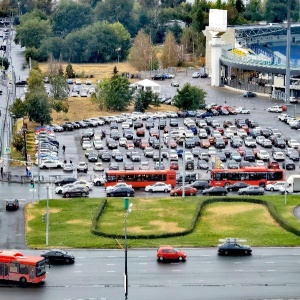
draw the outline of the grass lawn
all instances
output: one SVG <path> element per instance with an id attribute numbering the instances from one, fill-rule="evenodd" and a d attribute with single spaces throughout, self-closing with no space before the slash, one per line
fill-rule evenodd
<path id="1" fill-rule="evenodd" d="M 183 231 L 190 228 L 200 202 L 207 198 L 201 197 L 188 198 L 184 199 L 178 198 L 133 198 L 129 200 L 134 204 L 133 209 L 127 218 L 128 242 L 129 247 L 155 247 L 166 244 L 182 247 L 216 247 L 220 238 L 231 237 L 245 238 L 251 246 L 300 246 L 300 237 L 285 230 L 271 217 L 266 207 L 258 204 L 235 202 L 226 203 L 222 202 L 207 205 L 203 211 L 193 232 L 184 236 L 160 239 L 131 239 L 129 235 L 139 235 L 165 233 Z M 49 247 L 72 248 L 120 248 L 118 243 L 123 244 L 123 240 L 118 241 L 112 238 L 106 238 L 93 235 L 90 230 L 93 218 L 103 199 L 79 198 L 70 200 L 58 199 L 49 201 L 50 211 Z M 46 209 L 46 201 L 41 201 L 33 205 L 29 204 L 26 208 L 26 237 L 27 245 L 33 248 L 45 248 L 45 225 L 42 221 L 42 215 Z M 109 198 L 108 203 L 98 223 L 98 229 L 108 234 L 117 234 L 122 235 L 124 231 L 124 218 L 123 199 Z M 299 196 L 288 195 L 286 207 L 281 196 L 261 196 L 260 199 L 269 200 L 274 204 L 278 213 L 293 227 L 300 229 L 300 221 L 295 218 L 292 212 L 293 208 L 299 204 Z"/>

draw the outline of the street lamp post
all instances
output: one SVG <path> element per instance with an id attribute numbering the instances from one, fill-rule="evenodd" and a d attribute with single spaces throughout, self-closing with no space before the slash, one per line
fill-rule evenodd
<path id="1" fill-rule="evenodd" d="M 49 228 L 49 187 L 48 183 L 46 187 L 47 191 L 47 195 L 46 210 L 46 246 L 48 246 L 48 242 Z"/>
<path id="2" fill-rule="evenodd" d="M 117 52 L 118 62 L 119 64 L 119 53 L 121 49 L 119 46 L 116 50 Z"/>
<path id="3" fill-rule="evenodd" d="M 133 204 L 131 202 L 124 216 L 124 240 L 125 258 L 125 266 L 124 281 L 125 299 L 126 300 L 128 299 L 128 277 L 127 260 L 127 224 L 127 218 L 132 209 Z"/>

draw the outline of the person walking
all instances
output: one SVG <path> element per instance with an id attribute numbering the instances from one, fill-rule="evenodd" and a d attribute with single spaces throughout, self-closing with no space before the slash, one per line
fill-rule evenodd
<path id="1" fill-rule="evenodd" d="M 72 160 L 70 160 L 70 164 L 72 164 Z"/>
<path id="2" fill-rule="evenodd" d="M 64 144 L 62 147 L 63 153 L 64 155 L 65 153 L 66 148 Z"/>
<path id="3" fill-rule="evenodd" d="M 1 176 L 3 179 L 3 167 L 1 165 Z"/>

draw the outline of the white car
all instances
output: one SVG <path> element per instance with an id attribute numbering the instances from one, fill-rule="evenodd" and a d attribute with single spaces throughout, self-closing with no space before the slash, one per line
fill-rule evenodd
<path id="1" fill-rule="evenodd" d="M 97 151 L 98 150 L 104 149 L 104 146 L 102 141 L 100 140 L 95 140 L 93 141 L 94 147 Z"/>
<path id="2" fill-rule="evenodd" d="M 40 169 L 55 168 L 61 168 L 63 167 L 63 163 L 58 160 L 42 160 L 39 166 Z"/>
<path id="3" fill-rule="evenodd" d="M 70 95 L 72 97 L 78 97 L 81 95 L 76 91 L 72 91 Z"/>
<path id="4" fill-rule="evenodd" d="M 282 113 L 283 109 L 282 111 L 282 107 L 278 106 L 274 106 L 270 107 L 266 110 L 269 112 L 271 112 Z"/>
<path id="5" fill-rule="evenodd" d="M 74 184 L 72 183 L 68 184 L 67 184 L 63 186 L 57 186 L 55 189 L 55 193 L 57 194 L 61 194 L 68 190 L 70 188 L 74 186 Z"/>
<path id="6" fill-rule="evenodd" d="M 246 137 L 244 141 L 245 145 L 245 146 L 250 147 L 256 147 L 256 142 L 254 138 L 250 137 Z"/>
<path id="7" fill-rule="evenodd" d="M 116 184 L 115 185 L 106 187 L 106 192 L 108 192 L 116 188 L 126 187 L 131 188 L 132 188 L 132 185 L 121 182 Z"/>
<path id="8" fill-rule="evenodd" d="M 193 154 L 189 151 L 185 151 L 185 161 L 192 160 L 194 160 L 194 158 Z"/>
<path id="9" fill-rule="evenodd" d="M 264 167 L 265 165 L 263 160 L 256 160 L 255 165 L 260 167 Z"/>
<path id="10" fill-rule="evenodd" d="M 192 78 L 199 78 L 200 77 L 200 73 L 199 72 L 195 72 L 192 74 Z"/>
<path id="11" fill-rule="evenodd" d="M 269 153 L 265 150 L 259 150 L 257 153 L 257 158 L 263 161 L 267 161 L 271 158 L 270 157 Z"/>
<path id="12" fill-rule="evenodd" d="M 247 132 L 243 129 L 238 129 L 237 132 L 237 136 L 238 136 L 243 139 L 247 137 L 248 136 Z"/>
<path id="13" fill-rule="evenodd" d="M 145 189 L 146 192 L 163 192 L 167 193 L 171 191 L 171 187 L 172 188 L 170 184 L 168 184 L 161 182 L 156 182 L 155 184 L 146 186 Z"/>
<path id="14" fill-rule="evenodd" d="M 85 88 L 81 90 L 80 95 L 82 97 L 87 97 L 88 95 L 88 89 Z"/>
<path id="15" fill-rule="evenodd" d="M 68 172 L 73 172 L 74 168 L 73 164 L 71 163 L 65 163 L 63 166 L 63 171 Z"/>
<path id="16" fill-rule="evenodd" d="M 262 145 L 263 142 L 266 138 L 263 136 L 257 136 L 256 139 L 256 143 L 260 145 Z"/>
<path id="17" fill-rule="evenodd" d="M 93 167 L 93 170 L 96 171 L 104 171 L 104 167 L 102 162 L 96 162 Z"/>
<path id="18" fill-rule="evenodd" d="M 130 123 L 128 122 L 123 122 L 121 126 L 123 130 L 124 129 L 130 129 Z"/>
<path id="19" fill-rule="evenodd" d="M 91 142 L 92 141 L 83 141 L 82 145 L 82 149 L 85 150 L 89 148 L 93 148 L 93 146 Z"/>
<path id="20" fill-rule="evenodd" d="M 91 85 L 92 83 L 90 79 L 87 79 L 85 83 L 87 85 Z"/>
<path id="21" fill-rule="evenodd" d="M 198 132 L 198 136 L 201 138 L 207 138 L 208 134 L 207 136 L 207 131 L 204 129 L 199 129 Z"/>
<path id="22" fill-rule="evenodd" d="M 102 177 L 98 177 L 93 180 L 93 184 L 96 186 L 99 186 L 104 185 L 105 181 L 106 180 Z"/>
<path id="23" fill-rule="evenodd" d="M 277 152 L 277 151 L 273 153 L 273 158 L 277 161 L 281 161 L 285 160 L 285 156 L 283 152 Z"/>
<path id="24" fill-rule="evenodd" d="M 236 112 L 242 114 L 250 114 L 250 110 L 243 107 L 238 107 L 237 109 L 236 107 Z"/>
<path id="25" fill-rule="evenodd" d="M 81 85 L 81 79 L 76 79 L 75 82 L 76 85 Z"/>
<path id="26" fill-rule="evenodd" d="M 139 170 L 150 170 L 150 166 L 148 161 L 142 161 L 139 166 Z"/>
<path id="27" fill-rule="evenodd" d="M 121 137 L 119 140 L 119 144 L 121 147 L 125 147 L 125 146 L 127 142 L 127 138 Z"/>
<path id="28" fill-rule="evenodd" d="M 262 141 L 261 146 L 262 146 L 266 148 L 271 148 L 272 147 L 272 143 L 271 140 L 270 140 L 266 138 Z"/>
<path id="29" fill-rule="evenodd" d="M 203 127 L 207 126 L 207 122 L 204 120 L 200 120 L 198 123 L 198 125 L 200 128 Z"/>
<path id="30" fill-rule="evenodd" d="M 298 149 L 300 145 L 298 141 L 294 139 L 289 139 L 287 143 L 290 148 Z"/>
<path id="31" fill-rule="evenodd" d="M 270 191 L 279 191 L 280 189 L 280 187 L 284 187 L 285 186 L 285 182 L 283 181 L 279 181 L 277 182 L 268 184 L 265 186 L 265 190 Z"/>
<path id="32" fill-rule="evenodd" d="M 178 155 L 176 150 L 170 150 L 170 151 L 169 155 L 170 161 L 178 161 Z"/>
<path id="33" fill-rule="evenodd" d="M 209 147 L 208 150 L 208 155 L 211 156 L 216 156 L 217 155 L 217 151 L 215 147 Z"/>
<path id="34" fill-rule="evenodd" d="M 192 130 L 187 129 L 185 132 L 185 136 L 186 138 L 190 138 L 194 137 L 194 134 Z"/>

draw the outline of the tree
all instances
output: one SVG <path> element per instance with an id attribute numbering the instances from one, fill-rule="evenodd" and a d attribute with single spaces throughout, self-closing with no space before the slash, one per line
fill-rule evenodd
<path id="1" fill-rule="evenodd" d="M 60 37 L 64 37 L 71 32 L 82 28 L 85 26 L 92 24 L 93 14 L 91 6 L 76 3 L 72 1 L 62 1 L 57 5 L 55 10 L 51 16 L 52 18 L 52 25 L 53 31 L 55 35 Z"/>
<path id="2" fill-rule="evenodd" d="M 134 66 L 138 71 L 155 69 L 152 67 L 154 66 L 157 59 L 154 50 L 152 43 L 150 39 L 149 35 L 145 34 L 143 30 L 140 30 L 134 41 L 134 43 L 130 51 L 129 58 L 129 60 L 130 64 Z"/>
<path id="3" fill-rule="evenodd" d="M 71 64 L 68 64 L 66 68 L 65 74 L 67 78 L 75 78 L 76 76 L 76 75 Z"/>
<path id="4" fill-rule="evenodd" d="M 151 90 L 143 91 L 145 90 L 139 90 L 135 97 L 135 110 L 138 111 L 143 112 L 149 108 L 149 105 L 155 103 L 156 98 L 158 98 L 157 94 L 152 92 Z"/>
<path id="5" fill-rule="evenodd" d="M 28 88 L 30 92 L 36 90 L 42 89 L 45 90 L 44 87 L 44 76 L 40 70 L 39 70 L 34 69 L 30 71 L 28 81 Z"/>
<path id="6" fill-rule="evenodd" d="M 43 39 L 50 37 L 51 33 L 51 28 L 50 24 L 48 20 L 43 20 L 38 18 L 34 18 L 21 23 L 17 28 L 17 32 L 15 40 L 17 42 L 23 47 L 32 47 L 39 48 L 41 44 Z"/>
<path id="7" fill-rule="evenodd" d="M 47 93 L 45 91 L 43 86 L 43 89 L 37 87 L 34 91 L 30 91 L 30 92 L 26 94 L 26 98 L 25 103 L 27 108 L 27 112 L 30 120 L 36 122 L 40 123 L 42 127 L 44 124 L 48 124 L 52 121 L 51 114 L 51 108 Z"/>
<path id="8" fill-rule="evenodd" d="M 130 88 L 130 83 L 128 78 L 116 74 L 110 79 L 105 79 L 99 83 L 96 89 L 96 93 L 92 95 L 91 101 L 97 104 L 101 110 L 105 108 L 108 110 L 118 111 L 122 111 L 126 109 L 130 105 L 132 98 L 132 91 Z"/>
<path id="9" fill-rule="evenodd" d="M 181 90 L 177 89 L 177 94 L 173 99 L 174 106 L 178 107 L 179 109 L 186 110 L 194 110 L 199 109 L 200 105 L 204 105 L 205 101 L 206 92 L 199 88 L 195 86 L 191 86 L 188 82 L 187 84 L 185 84 Z"/>
<path id="10" fill-rule="evenodd" d="M 16 99 L 12 105 L 11 105 L 9 109 L 10 113 L 14 115 L 17 118 L 25 117 L 23 116 L 26 115 L 26 106 L 23 101 L 19 98 L 16 98 Z"/>
<path id="11" fill-rule="evenodd" d="M 163 44 L 163 49 L 162 54 L 160 59 L 161 61 L 162 68 L 175 67 L 178 65 L 179 59 L 178 46 L 177 46 L 175 38 L 172 32 L 169 31 L 166 36 L 164 46 Z"/>
<path id="12" fill-rule="evenodd" d="M 51 92 L 54 101 L 55 100 L 61 100 L 61 101 L 69 99 L 68 98 L 68 85 L 65 79 L 62 75 L 58 74 L 54 75 L 53 74 L 50 78 L 51 86 Z"/>

